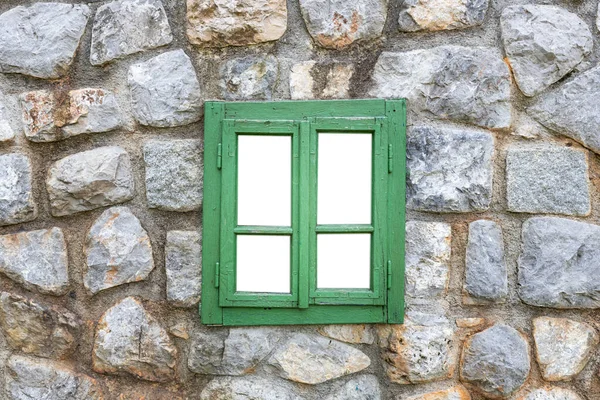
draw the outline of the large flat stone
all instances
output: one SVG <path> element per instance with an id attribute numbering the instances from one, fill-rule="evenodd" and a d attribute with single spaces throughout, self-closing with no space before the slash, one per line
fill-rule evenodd
<path id="1" fill-rule="evenodd" d="M 584 216 L 589 214 L 591 210 L 587 157 L 583 151 L 555 146 L 537 149 L 509 148 L 506 161 L 508 210 L 514 212 L 539 213 L 548 213 Z"/>
<path id="2" fill-rule="evenodd" d="M 200 395 L 201 400 L 264 400 L 268 399 L 285 400 L 305 400 L 305 397 L 296 393 L 294 387 L 290 384 L 284 381 L 266 378 L 258 376 L 251 376 L 249 377 L 219 377 L 212 380 L 204 387 Z"/>
<path id="3" fill-rule="evenodd" d="M 99 65 L 142 51 L 156 48 L 170 43 L 173 38 L 167 17 L 161 0 L 119 0 L 102 5 L 97 9 L 94 19 L 90 56 L 91 65 Z"/>
<path id="4" fill-rule="evenodd" d="M 341 49 L 356 41 L 377 39 L 381 36 L 387 15 L 387 0 L 357 0 L 350 2 L 343 0 L 300 0 L 301 11 L 309 33 L 320 46 L 332 49 Z"/>
<path id="5" fill-rule="evenodd" d="M 243 46 L 277 40 L 285 33 L 287 26 L 287 6 L 285 0 L 259 0 L 249 1 L 245 0 L 232 2 L 217 2 L 210 0 L 187 0 L 187 32 L 188 40 L 194 44 L 210 47 Z"/>
<path id="6" fill-rule="evenodd" d="M 596 67 L 578 75 L 572 80 L 560 87 L 548 93 L 541 95 L 539 100 L 527 111 L 541 124 L 559 134 L 572 138 L 600 155 L 600 113 L 598 113 L 598 98 L 600 98 L 600 67 Z"/>
<path id="7" fill-rule="evenodd" d="M 151 243 L 148 235 L 135 215 L 126 207 L 112 207 L 102 213 L 92 226 L 87 234 L 84 249 L 86 259 L 84 281 L 85 287 L 93 294 L 106 289 L 128 283 L 145 280 L 154 268 L 154 264 Z"/>
<path id="8" fill-rule="evenodd" d="M 69 284 L 67 247 L 62 230 L 58 228 L 25 232 L 0 236 L 0 272 L 28 289 L 51 295 L 62 295 L 67 292 Z"/>
<path id="9" fill-rule="evenodd" d="M 167 300 L 176 307 L 191 307 L 195 305 L 200 301 L 201 289 L 201 276 L 202 254 L 201 237 L 200 233 L 193 231 L 171 231 L 167 233 L 165 256 L 165 265 L 167 281 Z"/>
<path id="10" fill-rule="evenodd" d="M 423 31 L 436 31 L 445 30 L 462 29 L 482 25 L 489 5 L 489 0 L 406 0 L 400 5 L 399 26 L 400 31 L 408 32 Z"/>
<path id="11" fill-rule="evenodd" d="M 124 149 L 114 146 L 109 146 L 78 153 L 64 158 L 53 164 L 49 169 L 46 184 L 53 216 L 63 216 L 91 210 L 110 205 L 126 202 L 134 197 L 134 183 L 129 155 Z"/>
<path id="12" fill-rule="evenodd" d="M 600 246 L 600 226 L 561 218 L 547 217 L 536 217 L 528 220 L 523 224 L 522 237 L 522 252 L 518 261 L 518 292 L 522 300 L 529 305 L 567 309 L 574 308 L 600 308 L 600 280 L 597 279 L 600 274 Z"/>
<path id="13" fill-rule="evenodd" d="M 351 324 L 335 325 L 325 325 L 318 328 L 318 332 L 323 335 L 344 342 L 356 344 L 373 344 L 375 339 L 371 325 L 363 324 Z"/>
<path id="14" fill-rule="evenodd" d="M 562 8 L 554 6 L 529 4 L 505 7 L 500 18 L 504 48 L 519 88 L 526 96 L 534 96 L 562 78 L 583 60 L 585 56 L 590 55 L 593 45 L 592 34 L 586 23 L 575 14 L 569 12 Z"/>
<path id="15" fill-rule="evenodd" d="M 270 100 L 278 82 L 279 72 L 279 64 L 276 58 L 272 56 L 257 57 L 255 56 L 248 56 L 243 58 L 228 60 L 222 67 L 220 71 L 221 76 L 220 85 L 223 97 L 227 100 Z"/>
<path id="16" fill-rule="evenodd" d="M 351 379 L 346 382 L 341 384 L 336 388 L 332 388 L 329 395 L 324 400 L 382 400 L 382 394 L 377 376 L 373 375 L 361 375 Z"/>
<path id="17" fill-rule="evenodd" d="M 343 343 L 330 340 L 318 335 L 312 335 L 301 333 L 297 333 L 279 347 L 270 358 L 268 362 L 273 368 L 277 375 L 292 381 L 312 385 L 324 382 L 363 370 L 370 365 L 369 357 L 357 349 Z"/>
<path id="18" fill-rule="evenodd" d="M 37 91 L 24 93 L 20 97 L 25 136 L 29 140 L 35 142 L 51 142 L 64 139 L 85 133 L 94 133 L 107 132 L 119 128 L 122 124 L 121 110 L 113 93 L 108 90 L 87 88 L 70 91 Z"/>
<path id="19" fill-rule="evenodd" d="M 129 69 L 128 79 L 131 95 L 133 117 L 141 124 L 156 127 L 171 127 L 185 125 L 200 120 L 203 111 L 200 87 L 194 68 L 189 57 L 181 50 L 173 50 L 154 57 L 147 61 L 132 65 Z"/>
<path id="20" fill-rule="evenodd" d="M 406 292 L 407 296 L 418 298 L 439 298 L 447 291 L 451 251 L 451 226 L 445 223 L 433 222 L 408 221 L 406 225 L 405 266 Z"/>
<path id="21" fill-rule="evenodd" d="M 536 356 L 543 378 L 547 381 L 563 381 L 570 380 L 580 373 L 589 361 L 597 347 L 600 338 L 595 328 L 588 324 L 563 318 L 538 317 L 533 320 L 533 335 L 535 343 Z"/>
<path id="22" fill-rule="evenodd" d="M 478 220 L 469 224 L 469 234 L 466 252 L 466 272 L 464 288 L 466 293 L 475 301 L 492 302 L 502 302 L 508 296 L 508 284 L 507 269 L 504 257 L 504 245 L 501 227 L 497 223 L 487 220 Z"/>
<path id="23" fill-rule="evenodd" d="M 489 208 L 492 197 L 492 186 L 494 142 L 492 135 L 484 131 L 464 129 L 442 128 L 423 126 L 417 126 L 408 130 L 407 137 L 407 208 L 414 210 L 436 212 L 463 212 L 484 211 Z"/>
<path id="24" fill-rule="evenodd" d="M 0 226 L 23 223 L 33 220 L 37 217 L 37 208 L 34 200 L 32 188 L 32 168 L 31 163 L 28 157 L 22 154 L 14 153 L 0 155 L 0 189 Z"/>
<path id="25" fill-rule="evenodd" d="M 201 140 L 150 140 L 144 146 L 144 158 L 146 169 L 146 195 L 148 207 L 171 211 L 185 212 L 198 209 L 202 206 L 203 192 L 203 178 L 202 145 Z"/>
<path id="26" fill-rule="evenodd" d="M 457 46 L 443 46 L 406 52 L 383 52 L 379 57 L 373 71 L 373 86 L 369 93 L 373 97 L 396 98 L 406 98 L 410 101 L 409 113 L 431 118 L 464 122 L 488 128 L 509 128 L 511 124 L 510 89 L 511 80 L 508 66 L 503 62 L 502 57 L 496 50 L 489 48 L 472 48 Z"/>
<path id="27" fill-rule="evenodd" d="M 35 399 L 52 400 L 102 400 L 106 399 L 101 385 L 94 379 L 86 375 L 80 374 L 61 364 L 42 359 L 13 355 L 8 359 L 5 376 L 5 390 L 11 400 L 31 400 Z"/>
<path id="28" fill-rule="evenodd" d="M 11 347 L 25 353 L 47 358 L 64 358 L 70 355 L 76 347 L 81 323 L 78 317 L 74 314 L 58 307 L 48 306 L 27 298 L 2 291 L 0 295 L 0 325 L 7 341 Z"/>
<path id="29" fill-rule="evenodd" d="M 530 374 L 530 366 L 529 347 L 524 337 L 512 327 L 505 325 L 494 325 L 494 326 L 474 335 L 467 339 L 464 346 L 461 363 L 461 379 L 473 387 L 476 391 L 481 392 L 487 397 L 508 397 L 518 391 L 524 384 Z"/>
<path id="30" fill-rule="evenodd" d="M 66 74 L 73 60 L 81 38 L 85 29 L 90 12 L 89 6 L 84 5 L 38 2 L 28 6 L 18 6 L 0 15 L 0 73 L 19 73 L 41 78 L 58 78 Z"/>
<path id="31" fill-rule="evenodd" d="M 400 384 L 417 384 L 447 379 L 453 375 L 456 362 L 456 353 L 454 349 L 454 329 L 448 319 L 440 315 L 432 314 L 409 310 L 404 325 L 378 325 L 379 343 L 386 373 L 388 377 L 392 382 Z"/>
<path id="32" fill-rule="evenodd" d="M 92 357 L 93 370 L 99 373 L 119 375 L 128 375 L 148 381 L 165 382 L 174 379 L 177 356 L 177 349 L 168 334 L 152 316 L 146 311 L 141 302 L 132 297 L 127 297 L 107 310 L 103 315 L 97 325 Z"/>

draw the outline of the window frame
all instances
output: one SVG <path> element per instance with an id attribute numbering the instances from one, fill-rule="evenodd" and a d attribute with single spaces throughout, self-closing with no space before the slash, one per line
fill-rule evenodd
<path id="1" fill-rule="evenodd" d="M 202 323 L 209 325 L 271 325 L 349 323 L 402 323 L 404 311 L 404 258 L 406 103 L 404 99 L 395 100 L 368 99 L 358 100 L 281 101 L 273 102 L 232 102 L 210 101 L 205 102 L 202 297 L 200 308 Z M 237 172 L 235 148 L 238 134 L 290 135 L 292 146 L 292 228 L 270 227 L 236 227 L 236 203 Z M 317 136 L 320 133 L 373 133 L 372 162 L 372 225 L 334 225 L 320 226 L 316 225 L 317 183 Z M 235 293 L 235 270 L 231 268 L 235 260 L 235 237 L 240 234 L 291 234 L 291 294 Z M 318 233 L 360 233 L 368 231 L 371 235 L 372 289 L 316 289 L 316 242 Z M 310 196 L 309 201 L 297 201 L 301 196 Z M 309 245 L 310 251 L 300 251 L 301 246 Z"/>

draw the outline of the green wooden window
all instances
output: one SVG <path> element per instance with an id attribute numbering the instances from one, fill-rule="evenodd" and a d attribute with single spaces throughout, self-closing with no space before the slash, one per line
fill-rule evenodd
<path id="1" fill-rule="evenodd" d="M 403 323 L 404 300 L 405 150 L 406 110 L 405 100 L 359 100 L 255 102 L 205 102 L 205 117 L 202 295 L 201 316 L 203 323 L 213 325 L 260 325 L 358 323 Z"/>

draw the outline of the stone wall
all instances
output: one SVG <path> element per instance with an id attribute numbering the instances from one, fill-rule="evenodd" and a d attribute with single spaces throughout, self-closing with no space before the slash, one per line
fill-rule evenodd
<path id="1" fill-rule="evenodd" d="M 594 400 L 600 398 L 600 195 L 600 12 L 597 0 L 221 0 L 136 0 L 39 3 L 28 0 L 3 0 L 0 4 L 0 370 L 0 399 L 381 399 L 460 400 L 498 397 L 525 400 Z M 409 99 L 406 280 L 407 316 L 404 326 L 358 326 L 211 328 L 200 325 L 198 316 L 202 188 L 203 100 L 361 98 L 365 97 L 405 97 Z"/>

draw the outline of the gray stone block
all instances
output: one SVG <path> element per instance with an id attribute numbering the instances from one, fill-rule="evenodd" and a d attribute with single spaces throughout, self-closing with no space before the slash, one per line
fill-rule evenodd
<path id="1" fill-rule="evenodd" d="M 506 162 L 508 210 L 514 212 L 539 213 L 549 213 L 584 216 L 589 214 L 591 210 L 587 159 L 584 152 L 568 148 L 552 147 L 534 149 L 514 148 L 508 150 Z"/>
<path id="2" fill-rule="evenodd" d="M 171 43 L 173 38 L 167 17 L 161 0 L 119 0 L 102 5 L 97 9 L 94 19 L 90 56 L 91 65 L 102 65 L 115 59 L 122 58 L 128 55 L 162 46 Z"/>
<path id="3" fill-rule="evenodd" d="M 346 47 L 356 41 L 377 39 L 381 36 L 387 15 L 387 0 L 356 0 L 351 2 L 344 0 L 300 0 L 301 11 L 309 33 L 315 41 L 322 47 L 333 49 L 340 49 Z"/>
<path id="4" fill-rule="evenodd" d="M 58 228 L 47 229 L 0 236 L 0 272 L 28 289 L 51 295 L 62 295 L 67 292 L 69 283 L 67 247 L 62 230 Z"/>
<path id="5" fill-rule="evenodd" d="M 250 56 L 231 60 L 224 64 L 220 71 L 221 77 L 220 85 L 223 97 L 227 100 L 271 100 L 274 91 L 278 83 L 279 75 L 279 64 L 276 58 L 272 56 L 261 57 Z"/>
<path id="6" fill-rule="evenodd" d="M 0 144 L 13 140 L 15 136 L 14 132 L 12 128 L 9 123 L 9 119 L 7 115 L 5 106 L 1 100 L 0 103 Z"/>
<path id="7" fill-rule="evenodd" d="M 543 125 L 559 134 L 570 137 L 600 155 L 600 113 L 598 113 L 598 98 L 600 98 L 600 67 L 596 67 L 578 75 L 572 80 L 560 87 L 548 93 L 541 95 L 539 99 L 528 111 L 534 119 Z"/>
<path id="8" fill-rule="evenodd" d="M 425 31 L 436 31 L 445 30 L 462 29 L 481 25 L 485 17 L 489 4 L 489 0 L 454 0 L 436 1 L 406 0 L 400 4 L 399 27 L 400 31 L 408 32 Z"/>
<path id="9" fill-rule="evenodd" d="M 53 216 L 63 216 L 91 210 L 128 201 L 134 197 L 134 183 L 129 155 L 124 149 L 114 146 L 109 146 L 78 153 L 64 158 L 53 164 L 49 169 L 46 184 Z"/>
<path id="10" fill-rule="evenodd" d="M 585 308 L 600 308 L 600 265 L 598 261 L 600 257 L 600 227 L 594 225 L 562 218 L 546 217 L 536 217 L 528 220 L 523 224 L 522 239 L 522 252 L 518 261 L 518 284 L 520 297 L 528 305 L 568 309 Z"/>
<path id="11" fill-rule="evenodd" d="M 472 48 L 457 46 L 443 46 L 406 52 L 383 52 L 379 57 L 373 71 L 373 86 L 369 92 L 372 97 L 397 98 L 408 98 L 410 106 L 409 113 L 440 119 L 464 122 L 488 128 L 509 128 L 511 123 L 510 88 L 510 73 L 508 67 L 503 61 L 500 53 L 490 48 Z"/>
<path id="12" fill-rule="evenodd" d="M 543 387 L 541 388 L 533 389 L 523 396 L 521 400 L 583 400 L 577 393 L 572 390 L 558 387 Z"/>
<path id="13" fill-rule="evenodd" d="M 0 226 L 23 223 L 33 220 L 37 217 L 37 209 L 34 199 L 32 189 L 32 169 L 30 161 L 28 157 L 24 155 L 15 153 L 0 155 L 0 189 Z"/>
<path id="14" fill-rule="evenodd" d="M 528 96 L 534 96 L 562 78 L 583 60 L 585 56 L 590 55 L 593 45 L 592 34 L 586 23 L 575 14 L 571 13 L 560 7 L 532 4 L 512 6 L 504 8 L 501 18 L 502 37 L 506 54 L 514 74 L 516 82 L 523 93 Z"/>
<path id="15" fill-rule="evenodd" d="M 381 400 L 382 395 L 377 376 L 373 375 L 361 375 L 351 379 L 344 383 L 340 383 L 337 388 L 332 388 L 329 395 L 324 400 Z"/>
<path id="16" fill-rule="evenodd" d="M 306 400 L 305 396 L 296 393 L 296 388 L 290 383 L 277 379 L 272 379 L 259 376 L 251 376 L 249 377 L 219 377 L 212 380 L 204 388 L 200 395 L 200 400 L 231 399 L 239 400 L 246 399 L 266 399 L 289 400 Z"/>
<path id="17" fill-rule="evenodd" d="M 81 38 L 84 32 L 90 12 L 89 6 L 84 5 L 38 2 L 26 7 L 22 6 L 16 7 L 0 15 L 0 73 L 19 73 L 41 78 L 58 78 L 65 75 L 73 60 Z"/>
<path id="18" fill-rule="evenodd" d="M 509 397 L 520 389 L 528 378 L 530 371 L 529 347 L 524 337 L 512 327 L 505 325 L 496 325 L 468 338 L 464 345 L 461 366 L 461 377 L 463 381 L 473 386 L 479 391 L 483 392 L 488 397 Z"/>
<path id="19" fill-rule="evenodd" d="M 166 260 L 165 264 L 167 280 L 167 300 L 172 304 L 179 307 L 191 307 L 195 305 L 200 301 L 201 287 L 201 276 L 202 254 L 201 237 L 200 233 L 192 231 L 171 231 L 167 233 L 167 239 L 165 253 Z"/>
<path id="20" fill-rule="evenodd" d="M 174 50 L 156 56 L 147 61 L 132 65 L 129 69 L 128 78 L 132 103 L 132 111 L 136 120 L 143 125 L 158 127 L 171 127 L 189 124 L 200 120 L 203 111 L 200 87 L 194 68 L 189 57 L 181 50 Z"/>
<path id="21" fill-rule="evenodd" d="M 200 140 L 150 140 L 144 146 L 144 158 L 146 169 L 146 194 L 148 207 L 172 211 L 186 212 L 199 209 L 202 204 L 203 173 L 202 152 L 202 145 Z"/>
<path id="22" fill-rule="evenodd" d="M 469 234 L 466 252 L 466 275 L 464 288 L 467 294 L 476 300 L 487 302 L 501 302 L 508 296 L 508 285 L 507 270 L 504 257 L 504 247 L 502 231 L 499 225 L 492 221 L 486 220 L 478 220 L 469 224 Z"/>
<path id="23" fill-rule="evenodd" d="M 407 137 L 407 209 L 432 212 L 463 212 L 484 211 L 489 208 L 492 197 L 492 187 L 494 140 L 491 134 L 485 131 L 418 126 L 408 130 Z"/>
<path id="24" fill-rule="evenodd" d="M 127 207 L 112 207 L 102 213 L 92 226 L 87 235 L 84 250 L 86 259 L 84 281 L 85 286 L 93 295 L 103 290 L 123 284 L 145 280 L 154 268 L 152 249 L 149 237 L 137 218 Z"/>

